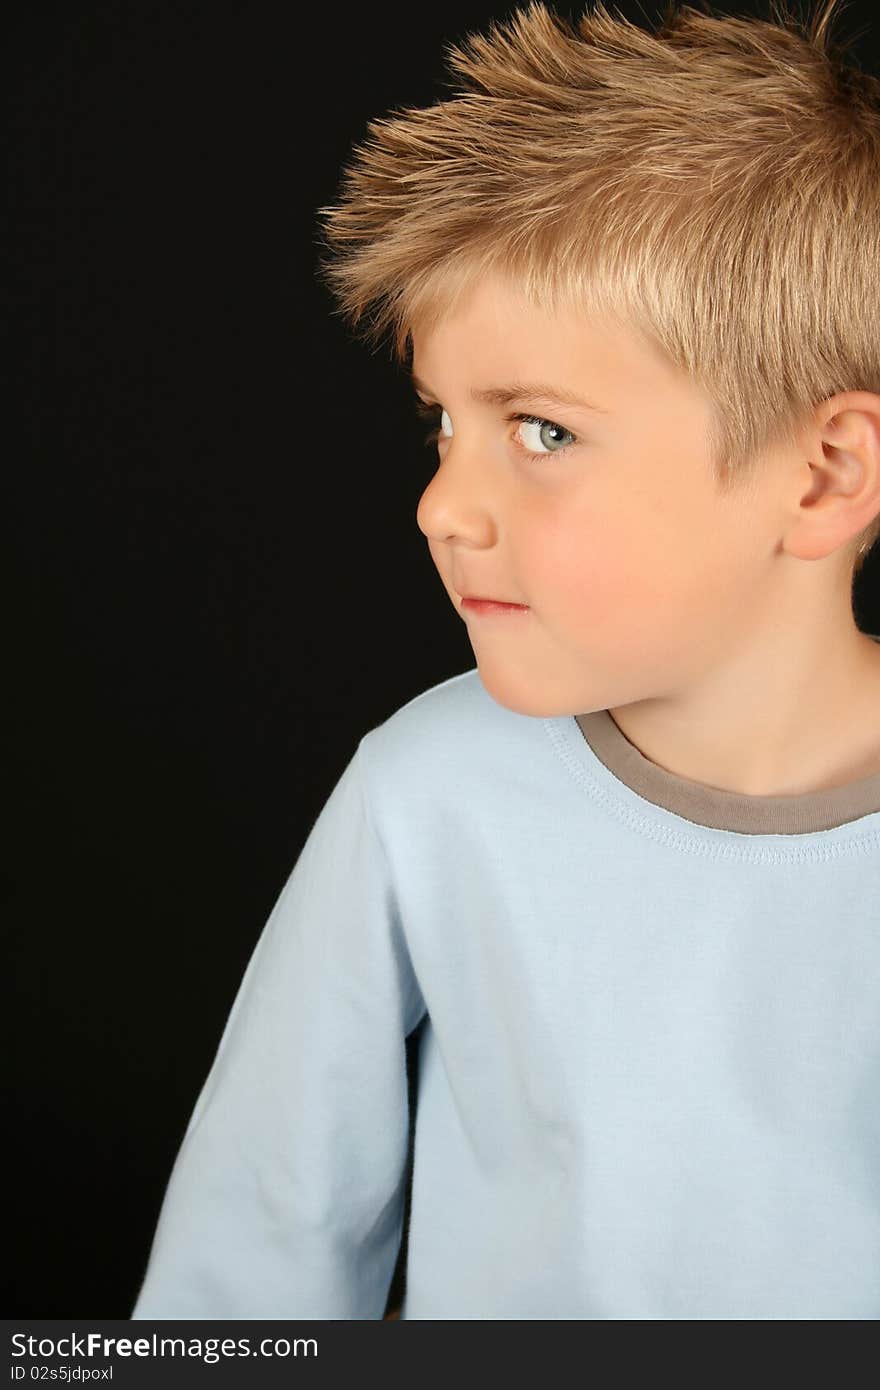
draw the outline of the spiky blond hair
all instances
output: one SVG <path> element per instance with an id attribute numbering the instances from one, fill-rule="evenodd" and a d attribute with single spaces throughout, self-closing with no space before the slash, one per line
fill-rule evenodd
<path id="1" fill-rule="evenodd" d="M 452 97 L 369 122 L 368 137 L 343 168 L 337 202 L 320 208 L 318 276 L 332 293 L 335 311 L 374 345 L 390 329 L 396 360 L 406 359 L 414 327 L 435 325 L 481 275 L 496 268 L 514 277 L 532 302 L 550 312 L 570 306 L 620 322 L 643 334 L 708 395 L 714 416 L 708 445 L 716 482 L 723 493 L 754 480 L 763 450 L 796 442 L 815 405 L 841 390 L 880 392 L 880 80 L 859 68 L 828 34 L 839 0 L 823 0 L 809 21 L 786 7 L 795 0 L 771 0 L 771 19 L 722 15 L 669 1 L 659 27 L 651 33 L 595 4 L 573 24 L 537 1 L 443 51 L 460 84 Z M 848 545 L 855 573 L 880 531 L 880 515 Z"/>

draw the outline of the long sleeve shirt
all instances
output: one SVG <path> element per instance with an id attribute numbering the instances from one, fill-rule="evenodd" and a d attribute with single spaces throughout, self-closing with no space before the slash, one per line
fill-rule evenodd
<path id="1" fill-rule="evenodd" d="M 404 1040 L 420 1025 L 404 1319 L 876 1319 L 880 1314 L 880 773 L 849 785 L 799 796 L 751 797 L 679 778 L 643 757 L 604 710 L 576 717 L 527 717 L 496 704 L 472 669 L 423 692 L 364 735 L 323 807 L 258 938 L 169 1179 L 134 1319 L 381 1319 L 402 1238 L 409 1120 Z"/>

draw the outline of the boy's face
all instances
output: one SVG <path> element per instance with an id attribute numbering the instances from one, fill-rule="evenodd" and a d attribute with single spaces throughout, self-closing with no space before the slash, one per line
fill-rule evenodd
<path id="1" fill-rule="evenodd" d="M 711 667 L 713 659 L 759 620 L 763 590 L 779 536 L 769 465 L 755 491 L 723 497 L 715 488 L 707 448 L 709 402 L 636 336 L 574 315 L 550 316 L 531 306 L 508 281 L 488 277 L 454 314 L 429 333 L 413 334 L 413 375 L 428 388 L 418 394 L 443 407 L 437 469 L 420 500 L 416 517 L 450 599 L 465 622 L 484 686 L 500 704 L 533 717 L 580 713 L 670 694 Z M 471 399 L 471 388 L 503 387 L 515 382 L 544 382 L 582 397 L 599 410 L 560 404 L 530 394 L 503 406 Z M 461 609 L 461 594 L 494 597 L 528 606 L 528 611 L 486 616 Z M 538 416 L 547 423 L 528 425 L 510 418 L 517 413 Z"/>

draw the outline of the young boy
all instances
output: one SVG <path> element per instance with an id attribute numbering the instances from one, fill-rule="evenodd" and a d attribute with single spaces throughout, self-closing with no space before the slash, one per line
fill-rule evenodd
<path id="1" fill-rule="evenodd" d="M 574 27 L 538 3 L 451 52 L 465 89 L 444 102 L 375 122 L 328 217 L 328 278 L 346 315 L 378 336 L 390 325 L 437 431 L 438 462 L 416 517 L 450 600 L 467 627 L 477 666 L 422 693 L 365 734 L 313 827 L 255 949 L 172 1172 L 134 1319 L 381 1319 L 403 1234 L 409 1121 L 404 1041 L 420 1026 L 404 1319 L 877 1319 L 880 1310 L 880 645 L 853 620 L 852 579 L 880 528 L 880 83 L 833 55 L 826 36 L 835 0 L 805 29 L 777 10 L 777 23 L 680 10 L 652 34 L 596 6 Z"/>

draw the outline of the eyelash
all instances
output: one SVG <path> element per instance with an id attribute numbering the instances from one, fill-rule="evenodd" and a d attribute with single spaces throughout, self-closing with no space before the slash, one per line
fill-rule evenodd
<path id="1" fill-rule="evenodd" d="M 570 430 L 547 418 L 525 413 L 515 413 L 506 417 L 507 422 L 523 422 L 540 425 L 547 424 L 571 436 L 571 443 L 564 445 L 559 449 L 545 452 L 530 451 L 514 440 L 516 449 L 529 460 L 534 461 L 557 457 L 571 449 L 578 439 Z M 415 404 L 417 413 L 422 418 L 438 422 L 423 440 L 426 448 L 437 442 L 440 435 L 439 419 L 443 408 L 438 404 L 429 404 L 417 398 Z"/>

